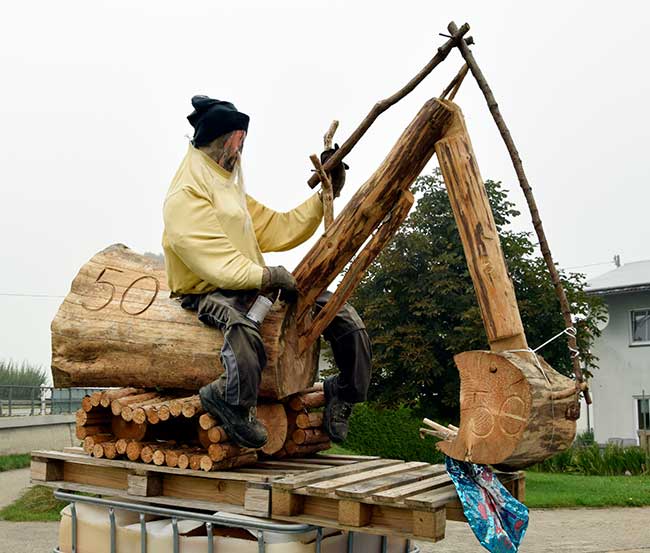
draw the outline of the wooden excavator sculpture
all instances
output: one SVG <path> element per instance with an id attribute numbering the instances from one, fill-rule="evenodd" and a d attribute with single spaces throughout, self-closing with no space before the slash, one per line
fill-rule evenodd
<path id="1" fill-rule="evenodd" d="M 432 99 L 427 101 L 380 165 L 314 245 L 294 271 L 301 294 L 296 305 L 276 304 L 261 328 L 268 356 L 260 394 L 269 400 L 279 400 L 313 385 L 316 378 L 319 336 L 360 281 L 366 269 L 399 228 L 415 200 L 409 188 L 435 152 L 438 157 L 464 247 L 491 350 L 461 353 L 455 358 L 461 375 L 461 427 L 451 440 L 440 441 L 439 448 L 453 458 L 517 469 L 536 463 L 571 445 L 575 434 L 575 409 L 580 389 L 573 380 L 559 374 L 528 348 L 513 288 L 505 264 L 494 220 L 459 106 L 448 100 Z M 169 299 L 164 269 L 160 261 L 137 254 L 122 245 L 114 245 L 97 254 L 80 270 L 52 325 L 52 367 L 55 386 L 129 386 L 144 388 L 196 390 L 222 373 L 219 357 L 222 341 L 218 332 L 199 323 L 194 314 L 181 309 L 176 301 Z M 346 155 L 380 113 L 411 91 L 455 47 L 466 43 L 467 24 L 456 30 L 421 73 L 397 94 L 378 104 L 332 160 L 325 164 L 326 171 Z M 348 270 L 326 307 L 314 315 L 315 300 L 349 264 Z M 318 183 L 317 173 L 309 180 L 312 187 Z"/>

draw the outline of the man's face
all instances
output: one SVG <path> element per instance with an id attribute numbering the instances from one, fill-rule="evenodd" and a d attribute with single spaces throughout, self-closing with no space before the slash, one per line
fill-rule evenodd
<path id="1" fill-rule="evenodd" d="M 224 143 L 224 148 L 226 155 L 230 156 L 234 156 L 238 154 L 241 154 L 246 136 L 246 131 L 241 130 L 237 130 L 227 134 L 226 139 Z"/>

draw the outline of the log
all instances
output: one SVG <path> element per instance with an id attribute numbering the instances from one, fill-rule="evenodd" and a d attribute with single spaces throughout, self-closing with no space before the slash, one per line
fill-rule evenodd
<path id="1" fill-rule="evenodd" d="M 110 425 L 98 425 L 94 426 L 76 426 L 76 437 L 81 440 L 85 439 L 86 437 L 101 434 L 109 433 L 111 429 L 110 430 Z"/>
<path id="2" fill-rule="evenodd" d="M 91 402 L 91 398 L 88 394 L 82 398 L 81 405 L 82 410 L 89 412 L 93 407 L 92 403 Z"/>
<path id="3" fill-rule="evenodd" d="M 199 418 L 199 422 L 200 428 L 204 430 L 208 430 L 213 427 L 219 425 L 218 421 L 208 413 L 203 413 Z"/>
<path id="4" fill-rule="evenodd" d="M 174 446 L 175 442 L 172 440 L 165 442 L 152 442 L 144 443 L 140 452 L 140 458 L 143 462 L 148 464 L 152 462 L 155 451 L 161 450 Z"/>
<path id="5" fill-rule="evenodd" d="M 231 457 L 234 457 L 255 451 L 249 448 L 242 447 L 231 443 L 221 443 L 217 444 L 211 444 L 208 449 L 208 454 L 211 460 L 218 462 Z"/>
<path id="6" fill-rule="evenodd" d="M 310 393 L 298 395 L 292 398 L 289 402 L 289 408 L 295 411 L 300 411 L 306 409 L 323 407 L 325 404 L 325 397 L 324 392 L 310 392 Z"/>
<path id="7" fill-rule="evenodd" d="M 113 435 L 107 433 L 105 434 L 98 434 L 91 436 L 86 437 L 83 441 L 83 449 L 85 453 L 91 454 L 93 450 L 95 444 L 102 443 L 113 439 Z"/>
<path id="8" fill-rule="evenodd" d="M 478 168 L 462 114 L 458 106 L 449 101 L 441 101 L 452 115 L 451 123 L 445 131 L 445 136 L 436 143 L 436 151 L 465 253 L 490 347 L 495 351 L 528 348 L 513 285 L 506 266 L 497 229 L 484 185 Z"/>
<path id="9" fill-rule="evenodd" d="M 400 197 L 420 174 L 434 153 L 434 144 L 441 136 L 450 114 L 437 100 L 433 99 L 425 103 L 423 107 L 400 137 L 380 166 L 357 192 L 336 218 L 334 222 L 314 245 L 294 271 L 300 293 L 296 310 L 296 315 L 301 335 L 308 331 L 310 322 L 308 316 L 317 298 L 342 271 L 358 250 L 391 211 Z"/>
<path id="10" fill-rule="evenodd" d="M 143 393 L 146 391 L 144 389 L 134 388 L 127 388 L 129 387 L 116 390 L 108 390 L 103 392 L 100 401 L 100 405 L 106 408 L 110 407 L 111 401 L 117 399 L 131 395 Z"/>
<path id="11" fill-rule="evenodd" d="M 137 403 L 151 399 L 158 398 L 158 392 L 145 392 L 147 393 L 129 395 L 119 399 L 115 399 L 111 401 L 111 410 L 114 415 L 121 415 L 123 408 L 132 404 Z"/>
<path id="12" fill-rule="evenodd" d="M 165 450 L 165 464 L 170 467 L 188 468 L 186 467 L 189 466 L 189 459 L 188 454 L 191 454 L 197 451 L 198 448 L 192 448 L 188 446 L 181 446 L 177 448 L 169 448 Z M 188 463 L 183 466 L 179 466 L 182 455 Z"/>
<path id="13" fill-rule="evenodd" d="M 128 444 L 133 440 L 129 439 L 121 438 L 116 441 L 116 450 L 118 454 L 122 455 L 126 454 Z"/>
<path id="14" fill-rule="evenodd" d="M 330 440 L 329 436 L 321 429 L 296 429 L 292 434 L 292 441 L 298 445 L 315 444 L 325 442 Z"/>
<path id="15" fill-rule="evenodd" d="M 286 454 L 290 456 L 304 456 L 313 454 L 322 451 L 327 450 L 331 448 L 331 444 L 329 441 L 312 444 L 302 445 L 297 444 L 290 439 L 285 445 Z"/>
<path id="16" fill-rule="evenodd" d="M 142 442 L 133 440 L 135 441 L 130 441 L 127 445 L 126 452 L 128 459 L 132 461 L 136 461 L 140 459 L 140 455 L 144 446 L 147 442 Z"/>
<path id="17" fill-rule="evenodd" d="M 218 443 L 222 443 L 228 441 L 228 437 L 222 427 L 214 427 L 209 430 L 206 430 L 199 428 L 198 435 L 199 441 L 203 447 L 207 450 L 212 444 Z"/>
<path id="18" fill-rule="evenodd" d="M 167 403 L 171 398 L 166 397 L 159 400 L 150 400 L 150 402 L 146 402 L 133 409 L 132 420 L 137 423 L 142 424 L 148 421 L 149 413 L 155 413 L 155 417 L 152 415 L 155 420 L 152 424 L 156 424 L 161 420 L 165 420 L 169 419 L 169 408 L 167 407 Z M 167 416 L 161 417 L 163 413 L 163 408 L 165 408 L 164 414 Z"/>
<path id="19" fill-rule="evenodd" d="M 187 418 L 191 418 L 204 411 L 199 397 L 200 396 L 196 395 L 186 399 L 183 403 L 182 408 L 182 415 Z"/>
<path id="20" fill-rule="evenodd" d="M 105 422 L 108 423 L 111 419 L 111 410 L 99 407 L 95 407 L 88 411 L 81 409 L 77 410 L 75 414 L 75 421 L 78 426 L 100 424 Z"/>
<path id="21" fill-rule="evenodd" d="M 165 398 L 158 396 L 156 396 L 147 400 L 123 406 L 121 413 L 122 418 L 127 421 L 133 421 L 141 424 L 146 422 L 146 413 L 145 408 L 151 406 L 156 406 L 164 404 Z"/>
<path id="22" fill-rule="evenodd" d="M 200 450 L 197 448 L 189 449 L 179 454 L 178 459 L 178 465 L 177 465 L 179 469 L 187 469 L 190 465 L 191 458 L 199 453 Z M 204 450 L 198 459 L 197 466 L 201 467 L 200 466 L 200 457 L 206 454 Z"/>
<path id="23" fill-rule="evenodd" d="M 205 455 L 200 457 L 199 468 L 204 471 L 209 471 L 229 469 L 239 467 L 255 464 L 257 461 L 257 452 L 248 452 L 250 453 L 226 459 L 222 461 L 218 462 L 213 461 L 210 457 Z"/>
<path id="24" fill-rule="evenodd" d="M 115 441 L 107 441 L 102 443 L 98 443 L 94 445 L 92 453 L 94 457 L 99 458 L 115 459 L 118 455 Z"/>
<path id="25" fill-rule="evenodd" d="M 286 411 L 283 405 L 278 403 L 274 404 L 266 403 L 257 405 L 257 418 L 266 428 L 268 435 L 267 443 L 260 450 L 267 455 L 271 455 L 278 451 L 282 448 L 288 433 L 288 421 Z"/>
<path id="26" fill-rule="evenodd" d="M 80 269 L 52 324 L 52 368 L 54 383 L 56 387 L 89 386 L 155 387 L 194 390 L 218 378 L 223 372 L 219 356 L 223 339 L 220 332 L 199 322 L 195 313 L 182 309 L 177 301 L 170 299 L 164 266 L 156 260 L 136 253 L 123 245 L 115 244 L 98 253 Z M 277 303 L 266 318 L 261 329 L 267 355 L 267 364 L 262 373 L 260 396 L 274 398 L 283 398 L 313 384 L 317 369 L 318 345 L 302 356 L 297 355 L 298 334 L 295 325 L 294 307 Z"/>
<path id="27" fill-rule="evenodd" d="M 98 407 L 100 404 L 100 400 L 102 395 L 102 391 L 95 391 L 97 392 L 93 392 L 90 396 L 90 402 L 93 407 Z"/>
<path id="28" fill-rule="evenodd" d="M 147 424 L 140 424 L 133 422 L 126 421 L 120 416 L 113 416 L 111 422 L 111 433 L 119 439 L 143 440 L 147 434 L 148 426 Z"/>
<path id="29" fill-rule="evenodd" d="M 323 421 L 323 412 L 313 412 L 311 413 L 300 413 L 296 418 L 296 424 L 298 428 L 303 429 L 314 428 L 318 428 L 322 427 Z"/>
<path id="30" fill-rule="evenodd" d="M 513 287 L 501 249 L 499 236 L 462 114 L 459 108 L 450 101 L 442 101 L 453 116 L 443 138 L 436 143 L 436 151 L 462 241 L 491 351 L 464 352 L 455 357 L 461 380 L 460 401 L 461 418 L 459 431 L 454 438 L 438 442 L 437 446 L 445 454 L 456 459 L 482 464 L 491 464 L 507 470 L 518 470 L 541 461 L 569 446 L 575 437 L 576 422 L 568 419 L 570 399 L 554 400 L 551 395 L 570 386 L 571 380 L 561 375 L 528 349 Z"/>

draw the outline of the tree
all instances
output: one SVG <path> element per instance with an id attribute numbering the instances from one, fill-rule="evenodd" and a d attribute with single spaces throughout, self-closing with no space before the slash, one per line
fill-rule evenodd
<path id="1" fill-rule="evenodd" d="M 372 339 L 374 358 L 370 399 L 388 406 L 403 404 L 416 405 L 441 418 L 452 417 L 457 410 L 459 395 L 459 379 L 453 360 L 455 354 L 468 350 L 487 349 L 487 340 L 453 214 L 440 172 L 436 169 L 431 175 L 418 178 L 413 189 L 418 199 L 416 206 L 401 229 L 372 265 L 351 300 L 364 319 Z M 485 182 L 504 253 L 515 288 L 528 343 L 535 348 L 564 329 L 563 319 L 544 260 L 537 253 L 529 233 L 512 231 L 508 228 L 511 220 L 519 215 L 499 182 Z M 602 318 L 601 300 L 584 293 L 585 280 L 582 274 L 561 272 L 561 277 L 574 313 L 581 316 L 581 323 L 577 325 L 579 346 L 584 359 L 592 366 L 595 362 L 588 348 L 599 333 L 595 323 Z M 541 353 L 554 368 L 566 374 L 571 374 L 571 362 L 565 340 L 560 338 L 545 347 Z"/>

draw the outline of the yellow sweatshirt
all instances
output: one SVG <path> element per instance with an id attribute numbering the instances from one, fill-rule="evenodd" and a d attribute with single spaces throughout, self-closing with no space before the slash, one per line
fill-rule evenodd
<path id="1" fill-rule="evenodd" d="M 245 193 L 238 170 L 229 173 L 203 152 L 190 145 L 188 151 L 171 183 L 163 207 L 164 231 L 162 240 L 169 286 L 173 295 L 206 293 L 218 289 L 238 290 L 260 288 L 264 263 L 262 252 L 289 250 L 307 240 L 318 228 L 323 215 L 322 204 L 317 194 L 289 212 L 279 213 L 259 203 Z"/>

